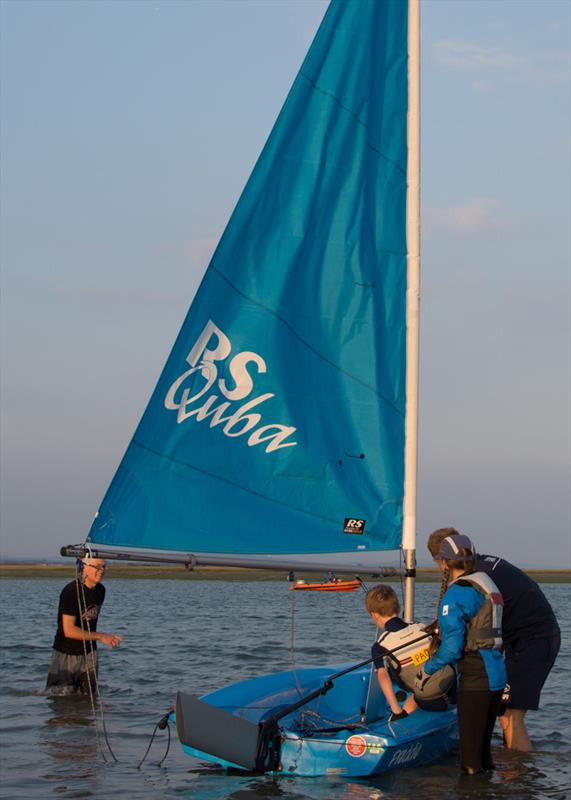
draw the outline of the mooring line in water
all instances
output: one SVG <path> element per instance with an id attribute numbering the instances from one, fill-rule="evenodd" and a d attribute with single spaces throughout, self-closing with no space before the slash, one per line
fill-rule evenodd
<path id="1" fill-rule="evenodd" d="M 169 716 L 175 710 L 171 707 L 167 712 L 156 724 L 152 733 L 150 741 L 143 757 L 137 766 L 139 770 L 146 759 L 153 743 L 157 730 L 163 730 L 166 728 L 168 736 L 167 748 L 164 756 L 156 765 L 160 767 L 166 759 L 169 752 L 171 741 L 171 736 L 169 722 Z"/>

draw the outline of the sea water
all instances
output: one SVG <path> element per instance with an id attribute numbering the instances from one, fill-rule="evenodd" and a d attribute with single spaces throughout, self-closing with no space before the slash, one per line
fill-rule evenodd
<path id="1" fill-rule="evenodd" d="M 547 584 L 542 587 L 556 611 L 563 633 L 562 651 L 543 691 L 541 711 L 528 713 L 528 726 L 535 749 L 530 755 L 503 751 L 498 727 L 494 740 L 495 773 L 471 778 L 460 775 L 455 752 L 432 766 L 397 770 L 369 779 L 271 777 L 225 771 L 183 755 L 174 730 L 167 756 L 169 730 L 157 731 L 148 755 L 140 767 L 156 724 L 172 705 L 177 688 L 199 695 L 233 682 L 261 674 L 303 666 L 357 662 L 368 657 L 374 629 L 363 607 L 363 593 L 292 593 L 287 581 L 133 580 L 112 579 L 112 566 L 106 580 L 107 596 L 98 625 L 101 630 L 125 636 L 120 649 L 98 647 L 104 730 L 99 716 L 96 728 L 89 698 L 47 696 L 43 691 L 51 652 L 61 581 L 52 579 L 4 580 L 0 583 L 1 656 L 0 715 L 1 719 L 0 796 L 4 798 L 81 798 L 139 800 L 162 798 L 192 798 L 196 800 L 261 800 L 272 797 L 287 800 L 403 800 L 418 797 L 427 800 L 491 799 L 530 800 L 571 797 L 569 769 L 571 746 L 569 691 L 571 687 L 571 605 L 569 584 Z M 423 621 L 433 620 L 438 588 L 436 584 L 418 584 L 416 594 L 417 617 Z"/>

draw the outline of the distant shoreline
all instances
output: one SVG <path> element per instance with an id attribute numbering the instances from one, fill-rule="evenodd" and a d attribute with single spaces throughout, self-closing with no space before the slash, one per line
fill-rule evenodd
<path id="1" fill-rule="evenodd" d="M 111 561 L 105 580 L 122 579 L 218 580 L 231 581 L 268 581 L 285 580 L 286 570 L 257 570 L 237 568 L 205 567 L 197 567 L 192 571 L 183 566 L 147 565 L 116 563 Z M 50 578 L 69 581 L 75 574 L 75 564 L 15 563 L 0 563 L 0 579 L 21 579 Z M 571 570 L 524 570 L 532 579 L 539 583 L 571 583 Z M 418 568 L 417 573 L 417 582 L 439 582 L 440 576 L 436 569 Z M 400 576 L 391 576 L 385 577 L 368 573 L 361 573 L 364 582 L 368 584 L 381 581 L 396 582 L 400 580 Z M 295 578 L 310 580 L 323 580 L 325 576 L 321 573 L 298 571 Z"/>

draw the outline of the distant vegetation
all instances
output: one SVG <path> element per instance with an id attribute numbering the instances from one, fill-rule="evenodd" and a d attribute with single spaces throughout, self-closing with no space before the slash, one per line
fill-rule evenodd
<path id="1" fill-rule="evenodd" d="M 286 580 L 286 571 L 281 571 L 210 567 L 198 567 L 190 571 L 183 566 L 146 565 L 118 563 L 109 560 L 106 581 L 116 579 L 164 579 L 197 580 L 252 581 Z M 0 578 L 15 579 L 50 578 L 69 581 L 75 575 L 75 566 L 72 562 L 68 564 L 61 564 L 12 562 L 0 564 Z M 525 570 L 536 581 L 542 583 L 571 583 L 571 570 Z M 441 579 L 436 569 L 422 569 L 418 570 L 417 578 L 418 582 L 436 582 Z M 395 582 L 401 579 L 397 576 L 385 578 L 378 575 L 362 572 L 360 576 L 365 583 L 385 581 Z M 310 581 L 317 581 L 326 579 L 324 573 L 298 572 L 295 578 Z"/>

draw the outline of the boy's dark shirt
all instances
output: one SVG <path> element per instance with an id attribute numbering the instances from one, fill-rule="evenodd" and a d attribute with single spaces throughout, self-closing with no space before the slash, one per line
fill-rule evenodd
<path id="1" fill-rule="evenodd" d="M 371 648 L 371 655 L 374 659 L 374 667 L 378 669 L 384 666 L 384 657 L 389 651 L 376 641 Z M 399 617 L 393 617 L 387 621 L 384 627 L 384 633 L 388 633 L 397 632 L 408 627 L 408 624 Z"/>
<path id="2" fill-rule="evenodd" d="M 84 655 L 84 644 L 83 640 L 77 640 L 65 637 L 63 630 L 62 619 L 63 614 L 73 616 L 77 627 L 92 632 L 96 630 L 98 616 L 105 597 L 105 587 L 101 584 L 96 585 L 92 590 L 83 585 L 79 585 L 79 593 L 83 608 L 83 597 L 85 597 L 85 609 L 83 623 L 80 618 L 78 600 L 78 587 L 76 581 L 72 581 L 64 587 L 60 595 L 58 611 L 58 625 L 54 641 L 53 648 L 60 652 L 72 655 Z M 90 652 L 92 645 L 95 650 L 98 645 L 94 640 L 84 643 Z"/>
<path id="3" fill-rule="evenodd" d="M 559 631 L 555 615 L 545 596 L 537 584 L 521 570 L 503 559 L 496 556 L 478 554 L 475 565 L 475 571 L 482 571 L 488 574 L 496 584 L 504 599 L 502 630 L 504 643 L 510 644 L 522 636 L 526 638 L 538 638 L 549 637 Z"/>

